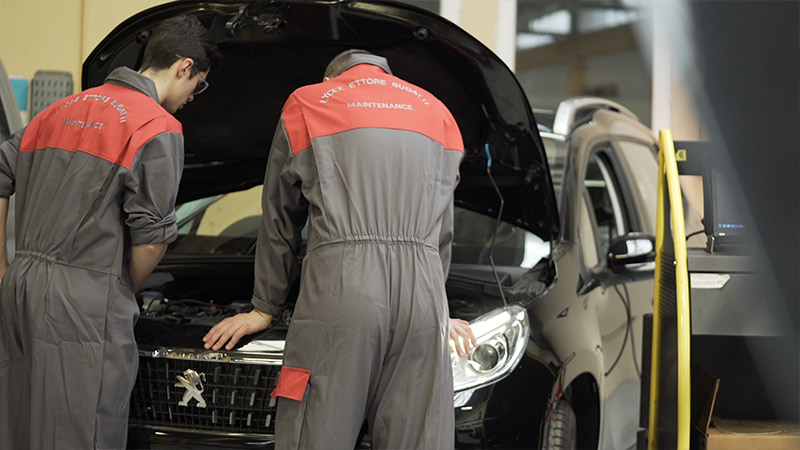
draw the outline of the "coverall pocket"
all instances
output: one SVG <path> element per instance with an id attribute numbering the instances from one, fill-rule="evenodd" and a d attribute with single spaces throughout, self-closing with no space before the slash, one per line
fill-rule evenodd
<path id="1" fill-rule="evenodd" d="M 277 386 L 271 393 L 271 397 L 283 397 L 302 402 L 310 376 L 310 370 L 306 369 L 284 366 L 281 371 Z"/>
<path id="2" fill-rule="evenodd" d="M 306 418 L 306 410 L 309 400 L 308 391 L 309 387 L 310 370 L 292 367 L 283 366 L 276 389 L 271 393 L 271 397 L 285 397 L 278 400 L 278 411 L 276 419 L 276 450 L 295 450 L 303 448 L 303 431 Z"/>

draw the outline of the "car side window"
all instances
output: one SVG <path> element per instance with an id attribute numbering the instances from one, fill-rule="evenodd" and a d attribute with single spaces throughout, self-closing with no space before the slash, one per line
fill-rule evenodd
<path id="1" fill-rule="evenodd" d="M 583 262 L 586 267 L 593 267 L 599 264 L 600 260 L 598 255 L 597 244 L 594 231 L 595 227 L 594 215 L 590 212 L 591 208 L 591 201 L 589 197 L 588 192 L 584 191 L 584 194 L 579 202 L 580 208 L 579 226 L 578 233 Z"/>
<path id="2" fill-rule="evenodd" d="M 651 146 L 635 142 L 620 140 L 615 144 L 628 167 L 626 172 L 628 181 L 632 186 L 633 194 L 639 197 L 636 203 L 641 209 L 640 213 L 644 221 L 642 225 L 644 230 L 655 230 L 657 197 L 657 183 L 658 163 L 655 151 Z"/>
<path id="3" fill-rule="evenodd" d="M 601 152 L 595 152 L 591 156 L 587 165 L 584 181 L 585 190 L 588 194 L 589 212 L 594 220 L 594 233 L 596 240 L 596 252 L 600 255 L 606 254 L 611 241 L 616 237 L 626 233 L 626 220 L 623 200 L 620 194 L 619 185 L 612 167 L 607 157 Z M 589 251 L 584 246 L 584 255 Z M 589 266 L 589 260 L 583 261 Z M 581 226 L 586 223 L 581 219 Z"/>

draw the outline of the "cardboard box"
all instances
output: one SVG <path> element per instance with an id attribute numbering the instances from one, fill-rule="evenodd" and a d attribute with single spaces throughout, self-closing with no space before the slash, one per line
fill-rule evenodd
<path id="1" fill-rule="evenodd" d="M 706 450 L 795 450 L 800 449 L 800 425 L 796 424 L 771 421 L 751 420 L 735 420 L 712 417 L 711 424 L 706 433 Z"/>
<path id="2" fill-rule="evenodd" d="M 720 380 L 700 369 L 695 367 L 692 374 L 692 415 L 695 431 L 691 445 L 692 449 L 719 450 L 800 450 L 800 424 L 763 420 L 738 420 L 721 418 L 713 415 L 715 399 L 719 390 Z"/>

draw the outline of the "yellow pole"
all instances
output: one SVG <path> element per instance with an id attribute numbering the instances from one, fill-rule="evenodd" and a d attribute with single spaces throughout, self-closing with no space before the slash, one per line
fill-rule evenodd
<path id="1" fill-rule="evenodd" d="M 656 252 L 657 251 L 654 286 L 654 299 L 652 333 L 650 395 L 648 431 L 648 450 L 657 450 L 658 432 L 658 423 L 657 419 L 660 394 L 660 362 L 661 342 L 660 291 L 662 267 L 661 256 L 664 245 L 664 216 L 665 212 L 664 197 L 664 186 L 665 182 L 664 171 L 664 147 L 660 146 L 658 155 L 659 159 L 657 190 Z"/>
<path id="2" fill-rule="evenodd" d="M 661 129 L 659 136 L 659 146 L 664 155 L 665 171 L 670 202 L 672 231 L 674 247 L 676 282 L 676 293 L 678 336 L 678 449 L 689 450 L 690 444 L 691 418 L 691 387 L 690 354 L 691 330 L 688 270 L 686 240 L 682 202 L 674 145 L 670 129 Z"/>
<path id="3" fill-rule="evenodd" d="M 691 425 L 691 392 L 690 351 L 691 331 L 689 287 L 686 242 L 681 194 L 673 141 L 670 130 L 662 129 L 659 135 L 659 166 L 656 244 L 657 253 L 661 255 L 664 245 L 664 208 L 664 185 L 666 181 L 671 214 L 671 225 L 674 250 L 678 345 L 678 433 L 677 448 L 689 450 Z M 657 257 L 654 306 L 652 348 L 648 449 L 653 450 L 657 449 L 657 432 L 658 428 L 657 411 L 660 391 L 659 386 L 661 339 L 661 319 L 659 311 L 660 299 L 660 275 L 661 259 Z"/>

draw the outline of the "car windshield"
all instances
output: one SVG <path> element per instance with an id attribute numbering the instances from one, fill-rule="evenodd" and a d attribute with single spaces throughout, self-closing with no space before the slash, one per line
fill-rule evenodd
<path id="1" fill-rule="evenodd" d="M 196 255 L 243 256 L 254 254 L 261 214 L 261 186 L 256 186 L 247 190 L 198 199 L 177 206 L 178 239 L 169 246 L 168 254 L 174 256 Z M 526 268 L 533 267 L 540 259 L 550 254 L 550 244 L 531 232 L 504 222 L 497 223 L 496 218 L 487 216 L 456 206 L 454 213 L 454 238 L 452 250 L 452 264 L 467 264 L 488 265 L 490 252 L 496 265 Z M 492 234 L 496 227 L 497 231 L 492 249 Z M 307 239 L 307 228 L 303 228 L 303 240 Z"/>

